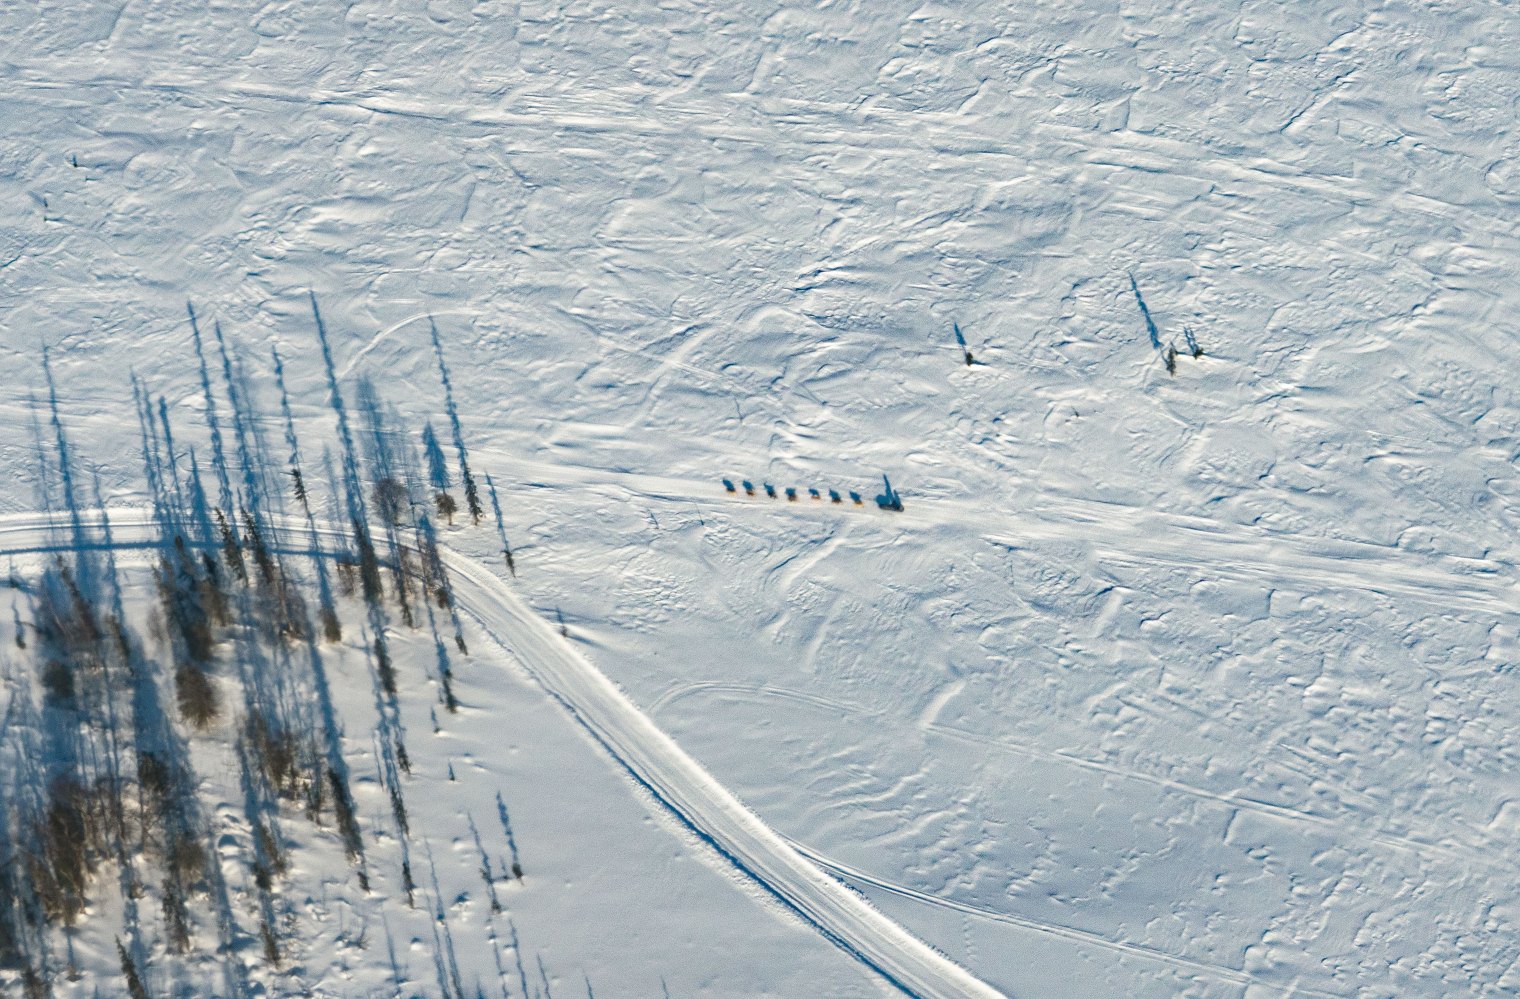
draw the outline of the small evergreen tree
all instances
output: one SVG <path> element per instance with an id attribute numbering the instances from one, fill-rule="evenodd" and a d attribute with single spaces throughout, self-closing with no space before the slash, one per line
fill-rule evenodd
<path id="1" fill-rule="evenodd" d="M 116 947 L 120 961 L 122 972 L 130 999 L 149 999 L 149 995 L 138 973 L 135 963 L 122 944 L 119 938 L 116 938 Z"/>

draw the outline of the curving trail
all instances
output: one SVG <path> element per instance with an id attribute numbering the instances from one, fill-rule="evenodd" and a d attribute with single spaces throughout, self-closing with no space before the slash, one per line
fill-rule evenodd
<path id="1" fill-rule="evenodd" d="M 460 608 L 472 617 L 641 785 L 681 823 L 759 886 L 831 941 L 906 995 L 928 999 L 995 999 L 999 993 L 889 919 L 769 827 L 652 722 L 617 686 L 564 640 L 498 577 L 473 559 L 440 544 L 440 554 L 451 575 Z M 48 515 L 32 513 L 0 517 L 0 557 L 73 549 L 57 543 L 55 533 L 66 526 Z M 144 509 L 108 509 L 114 548 L 145 548 L 155 544 L 156 525 Z M 299 546 L 308 535 L 305 520 L 273 517 Z M 86 523 L 98 523 L 99 513 L 91 512 Z M 330 537 L 342 532 L 323 530 Z"/>
<path id="2" fill-rule="evenodd" d="M 847 882 L 853 882 L 934 907 L 949 909 L 966 915 L 1005 923 L 1085 945 L 1092 946 L 1229 982 L 1243 988 L 1276 988 L 1275 984 L 1244 971 L 1223 965 L 1167 953 L 1148 947 L 1109 939 L 1098 934 L 984 908 L 920 891 L 879 878 L 819 854 L 799 844 L 792 844 L 800 853 Z M 1294 983 L 1292 993 L 1336 999 L 1337 994 Z"/>

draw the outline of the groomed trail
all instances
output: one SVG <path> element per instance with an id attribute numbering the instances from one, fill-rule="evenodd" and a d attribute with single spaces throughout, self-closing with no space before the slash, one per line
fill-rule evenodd
<path id="1" fill-rule="evenodd" d="M 440 555 L 451 574 L 458 605 L 527 671 L 613 758 L 678 821 L 763 890 L 903 994 L 924 999 L 991 999 L 1002 995 L 895 923 L 772 830 L 660 729 L 591 662 L 582 656 L 501 579 L 474 559 L 440 544 Z M 58 536 L 73 529 L 65 518 L 26 512 L 0 517 L 0 557 L 14 557 L 75 550 L 79 545 L 58 542 Z M 111 549 L 155 549 L 158 525 L 144 509 L 118 508 L 104 511 L 111 527 Z M 288 547 L 305 551 L 310 529 L 304 519 L 276 517 L 278 531 L 288 534 Z M 102 511 L 82 513 L 86 526 L 100 523 Z M 319 528 L 325 537 L 343 537 L 342 532 Z"/>

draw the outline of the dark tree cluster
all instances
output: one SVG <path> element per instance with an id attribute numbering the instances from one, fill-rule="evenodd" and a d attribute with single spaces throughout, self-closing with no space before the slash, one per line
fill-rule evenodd
<path id="1" fill-rule="evenodd" d="M 120 568 L 97 484 L 86 480 L 66 435 L 46 356 L 46 421 L 34 420 L 42 501 L 56 526 L 58 555 L 31 574 L 12 573 L 16 650 L 0 664 L 11 701 L 0 744 L 0 977 L 39 997 L 72 968 L 72 950 L 58 932 L 85 919 L 95 894 L 116 890 L 123 917 L 115 943 L 122 981 L 111 989 L 136 998 L 161 993 L 154 971 L 162 955 L 188 954 L 208 945 L 224 971 L 226 995 L 253 994 L 242 954 L 256 952 L 277 969 L 290 961 L 294 915 L 281 886 L 292 870 L 290 822 L 304 821 L 326 830 L 347 857 L 360 890 L 370 890 L 365 829 L 355 802 L 326 660 L 345 639 L 368 660 L 374 686 L 376 759 L 403 855 L 401 878 L 409 900 L 414 892 L 405 791 L 410 770 L 391 639 L 410 630 L 431 636 L 436 659 L 429 673 L 446 713 L 460 710 L 455 659 L 468 650 L 435 520 L 454 523 L 456 481 L 475 525 L 484 515 L 436 329 L 432 333 L 455 458 L 450 462 L 430 423 L 415 435 L 370 381 L 358 382 L 352 414 L 335 372 L 327 330 L 313 298 L 313 312 L 337 434 L 314 478 L 306 468 L 278 353 L 272 357 L 282 420 L 270 420 L 256 409 L 248 371 L 216 324 L 208 346 L 193 308 L 188 316 L 204 402 L 206 461 L 179 437 L 166 401 L 133 379 L 143 472 L 156 537 L 147 576 Z M 229 886 L 196 766 L 202 743 L 229 747 L 235 755 L 251 901 Z M 508 566 L 515 572 L 496 489 L 485 477 Z M 496 912 L 495 873 L 477 834 L 482 866 Z M 277 454 L 263 427 L 284 425 L 284 450 Z M 513 841 L 509 868 L 521 876 Z"/>

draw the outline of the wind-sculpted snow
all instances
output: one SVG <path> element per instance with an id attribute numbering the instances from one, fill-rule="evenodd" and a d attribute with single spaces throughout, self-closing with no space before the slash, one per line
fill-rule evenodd
<path id="1" fill-rule="evenodd" d="M 767 827 L 664 734 L 594 666 L 575 651 L 493 574 L 445 546 L 439 551 L 454 576 L 454 592 L 467 613 L 580 723 L 621 767 L 703 843 L 845 951 L 906 995 L 931 999 L 1000 995 L 887 919 Z M 60 550 L 49 542 L 58 524 L 47 516 L 9 515 L 0 520 L 0 558 Z M 135 510 L 100 511 L 89 519 L 111 524 L 111 546 L 130 548 L 156 545 L 159 525 L 152 517 Z M 283 525 L 280 545 L 305 552 L 306 525 L 292 519 Z M 345 537 L 344 532 L 325 531 L 337 540 Z"/>
<path id="2" fill-rule="evenodd" d="M 530 675 L 660 807 L 720 860 L 874 974 L 894 992 L 927 999 L 1000 995 L 947 959 L 926 947 L 776 835 L 650 722 L 615 686 L 515 595 L 497 575 L 443 545 L 438 553 L 454 576 L 454 596 L 499 652 L 498 667 L 510 661 Z M 103 535 L 83 549 L 115 559 L 118 552 L 131 561 L 162 552 L 161 523 L 156 515 L 131 508 L 80 512 L 81 521 L 100 526 Z M 58 543 L 58 516 L 14 514 L 0 518 L 0 556 L 15 563 L 81 553 L 76 542 Z M 287 517 L 269 539 L 276 551 L 311 557 L 313 534 L 307 522 Z M 518 848 L 505 805 L 498 792 L 495 805 L 510 850 L 500 874 L 522 879 Z M 240 962 L 226 961 L 229 994 L 250 994 L 250 983 Z M 434 862 L 429 858 L 439 928 L 450 934 Z M 467 820 L 487 876 L 492 868 L 473 818 Z M 526 994 L 530 994 L 514 926 L 511 947 Z M 454 964 L 454 944 L 435 937 L 434 946 Z M 321 528 L 315 534 L 341 544 L 348 532 Z M 485 880 L 494 912 L 500 909 L 490 876 Z M 443 995 L 463 995 L 462 991 L 442 981 Z M 392 954 L 393 986 L 403 982 Z M 474 676 L 473 684 L 494 684 L 489 677 Z M 229 908 L 219 917 L 225 924 L 234 918 Z"/>
<path id="3" fill-rule="evenodd" d="M 459 583 L 468 582 L 461 595 L 468 610 L 507 647 L 514 650 L 523 666 L 561 701 L 624 768 L 713 849 L 841 947 L 908 995 L 927 997 L 992 997 L 998 993 L 925 945 L 837 883 L 768 828 L 660 730 L 597 669 L 558 639 L 547 623 L 511 595 L 497 578 L 444 548 L 444 554 Z"/>
<path id="4" fill-rule="evenodd" d="M 13 518 L 8 545 L 16 653 L 0 659 L 6 710 L 0 745 L 0 982 L 38 999 L 118 981 L 132 999 L 189 989 L 241 999 L 257 994 L 323 994 L 357 980 L 415 989 L 414 969 L 396 953 L 393 932 L 425 914 L 431 946 L 412 941 L 432 965 L 439 999 L 466 999 L 466 982 L 511 996 L 511 958 L 523 999 L 553 996 L 545 950 L 564 951 L 577 935 L 600 941 L 571 960 L 634 982 L 636 968 L 708 934 L 712 915 L 743 913 L 745 940 L 711 949 L 712 960 L 681 958 L 671 976 L 746 991 L 828 979 L 840 995 L 885 989 L 923 997 L 998 994 L 897 926 L 787 845 L 668 739 L 587 660 L 570 651 L 562 616 L 558 635 L 490 572 L 451 552 L 447 539 L 472 537 L 517 578 L 500 492 L 484 473 L 493 522 L 485 525 L 441 342 L 433 341 L 458 466 L 455 478 L 426 424 L 427 472 L 402 414 L 362 377 L 349 410 L 317 299 L 309 296 L 339 456 L 324 448 L 322 480 L 309 479 L 280 353 L 271 354 L 288 459 L 278 475 L 245 369 L 214 325 L 234 448 L 223 447 L 215 390 L 193 305 L 187 314 L 198 357 L 217 502 L 210 502 L 195 451 L 181 456 L 166 400 L 132 377 L 147 507 L 112 516 L 103 507 L 98 474 L 87 489 L 45 351 L 49 439 L 34 420 L 42 513 Z M 482 688 L 467 616 L 500 654 L 517 660 L 641 792 L 711 863 L 739 877 L 748 894 L 699 889 L 702 927 L 683 925 L 642 946 L 593 929 L 632 917 L 628 896 L 649 903 L 625 828 L 617 829 L 617 801 L 600 801 L 587 854 L 536 875 L 596 907 L 601 918 L 566 926 L 561 915 L 534 956 L 543 990 L 530 983 L 517 920 L 544 912 L 544 899 L 528 905 L 523 852 L 500 789 L 493 794 L 507 853 L 494 855 L 473 816 L 509 762 L 481 731 L 535 728 L 491 683 Z M 567 823 L 587 789 L 558 787 L 578 753 L 540 725 L 531 747 L 549 771 L 554 823 Z M 453 853 L 471 849 L 480 888 L 459 890 L 459 867 L 434 853 L 434 836 L 452 834 Z M 378 927 L 385 933 L 389 960 L 354 968 L 343 954 Z M 618 888 L 571 891 L 610 852 L 624 865 Z M 852 980 L 819 959 L 832 948 L 868 973 Z M 356 928 L 326 929 L 334 905 L 355 913 Z M 459 791 L 415 793 L 441 772 Z M 456 526 L 452 483 L 463 485 L 468 512 Z M 419 753 L 415 724 L 424 710 L 432 732 Z M 778 925 L 755 900 L 777 903 L 789 916 Z M 370 751 L 355 751 L 352 728 L 371 731 Z M 118 967 L 89 957 L 113 941 Z M 587 838 L 561 827 L 560 843 Z"/>
<path id="5" fill-rule="evenodd" d="M 1520 296 L 1520 16 L 1503 0 L 1300 3 L 1016 0 L 616 4 L 600 0 L 359 0 L 346 4 L 49 1 L 0 5 L 0 342 L 22 363 L 0 398 L 0 510 L 154 503 L 140 473 L 143 426 L 187 486 L 184 518 L 210 537 L 233 492 L 290 487 L 283 461 L 249 471 L 288 427 L 317 519 L 347 527 L 402 494 L 392 485 L 346 497 L 347 465 L 415 464 L 414 493 L 453 493 L 418 526 L 489 568 L 767 827 L 811 852 L 884 913 L 993 987 L 1016 996 L 1508 996 L 1520 989 L 1520 686 L 1520 502 L 1513 375 Z M 343 618 L 346 636 L 395 660 L 402 697 L 420 662 L 440 663 L 422 603 L 410 601 L 421 649 L 401 616 Z M 276 348 L 289 419 L 248 412 Z M 344 392 L 352 440 L 325 453 L 308 435 L 336 420 Z M 382 531 L 352 553 L 383 580 L 392 540 Z M 438 676 L 439 710 L 471 689 L 453 662 Z M 312 290 L 321 304 L 328 358 L 311 346 Z M 453 654 L 456 622 L 433 606 L 444 654 Z M 478 478 L 479 527 L 465 492 L 463 464 Z M 522 923 L 527 947 L 543 945 L 549 921 Z M 183 308 L 196 302 L 204 364 Z M 46 345 L 52 393 L 32 361 Z M 629 991 L 660 994 L 653 970 Z M 50 394 L 73 438 L 59 442 Z"/>

